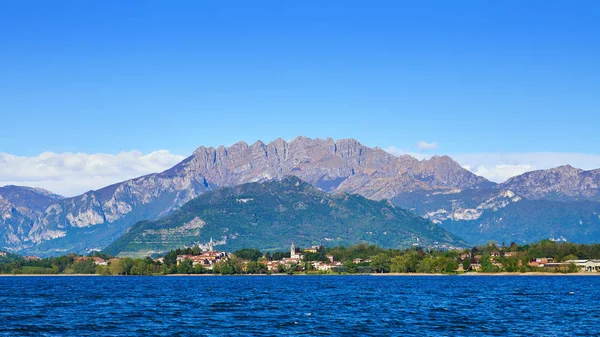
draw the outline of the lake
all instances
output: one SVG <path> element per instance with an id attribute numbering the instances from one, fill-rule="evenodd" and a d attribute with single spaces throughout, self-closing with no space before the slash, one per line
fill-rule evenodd
<path id="1" fill-rule="evenodd" d="M 500 335 L 587 336 L 600 334 L 600 277 L 574 276 L 469 276 L 414 276 L 406 277 L 346 276 L 235 276 L 231 277 L 0 277 L 0 336 L 240 336 L 249 335 L 272 336 L 292 335 L 369 336 L 481 336 Z"/>

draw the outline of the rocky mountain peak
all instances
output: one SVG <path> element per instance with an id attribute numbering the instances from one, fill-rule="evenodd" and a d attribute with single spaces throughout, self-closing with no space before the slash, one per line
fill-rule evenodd
<path id="1" fill-rule="evenodd" d="M 581 169 L 575 168 L 570 165 L 565 165 L 550 169 L 528 172 L 510 179 L 500 186 L 512 189 L 518 194 L 530 199 L 541 199 L 560 200 L 564 201 L 571 200 L 589 200 L 600 201 L 600 171 L 585 171 Z"/>
<path id="2" fill-rule="evenodd" d="M 567 164 L 568 165 L 564 165 L 549 169 L 549 170 L 546 171 L 550 173 L 555 173 L 563 175 L 571 175 L 571 176 L 580 174 L 580 173 L 584 172 L 584 170 L 577 168 Z"/>
<path id="3" fill-rule="evenodd" d="M 450 187 L 469 188 L 474 187 L 479 188 L 488 187 L 492 187 L 494 184 L 482 177 L 476 176 L 462 167 L 458 163 L 448 156 L 434 156 L 429 159 L 423 160 L 419 163 L 419 174 L 422 180 L 438 186 Z"/>
<path id="4" fill-rule="evenodd" d="M 41 188 L 36 188 L 10 185 L 0 187 L 0 198 L 4 200 L 5 203 L 9 203 L 14 206 L 19 207 L 26 207 L 36 209 L 42 209 L 55 202 L 64 198 L 64 197 L 43 189 Z"/>

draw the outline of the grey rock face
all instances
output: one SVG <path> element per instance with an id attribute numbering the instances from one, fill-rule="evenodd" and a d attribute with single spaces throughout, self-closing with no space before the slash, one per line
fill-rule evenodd
<path id="1" fill-rule="evenodd" d="M 0 188 L 0 235 L 8 245 L 13 244 L 18 244 L 20 241 L 20 237 L 28 236 L 32 227 L 38 219 L 43 218 L 44 211 L 50 206 L 64 197 L 52 193 L 42 189 L 16 186 L 4 186 Z M 49 236 L 54 233 L 48 233 Z"/>
<path id="2" fill-rule="evenodd" d="M 518 194 L 526 198 L 534 200 L 545 200 L 574 201 L 581 200 L 600 201 L 600 170 L 585 171 L 567 165 L 547 170 L 532 171 L 510 179 L 502 185 L 505 188 L 513 190 Z"/>
<path id="3" fill-rule="evenodd" d="M 113 226 L 115 233 L 119 234 L 132 224 L 122 222 L 144 219 L 155 219 L 168 213 L 206 191 L 220 187 L 240 185 L 244 183 L 280 179 L 288 175 L 294 175 L 328 192 L 342 192 L 356 193 L 372 199 L 391 198 L 400 193 L 421 190 L 467 189 L 494 186 L 490 182 L 469 172 L 448 157 L 436 157 L 421 161 L 409 156 L 396 157 L 378 148 L 370 148 L 353 139 L 312 139 L 304 137 L 298 137 L 290 142 L 279 139 L 267 144 L 259 141 L 251 145 L 241 142 L 229 147 L 200 147 L 189 157 L 169 170 L 126 181 L 95 191 L 90 191 L 79 196 L 41 204 L 34 213 L 23 211 L 27 219 L 18 228 L 7 226 L 6 220 L 0 223 L 1 233 L 0 246 L 13 250 L 26 250 L 50 240 L 61 238 L 68 245 L 83 239 L 81 230 L 77 232 L 78 238 L 71 235 L 71 230 L 91 228 L 95 226 Z M 86 242 L 95 242 L 92 236 Z M 98 235 L 89 230 L 88 235 Z M 84 248 L 77 245 L 79 251 Z"/>
<path id="4" fill-rule="evenodd" d="M 324 190 L 334 192 L 341 191 L 360 194 L 368 198 L 377 199 L 389 198 L 400 192 L 415 189 L 454 188 L 474 188 L 494 185 L 488 181 L 469 172 L 448 157 L 435 157 L 429 160 L 420 161 L 409 156 L 396 157 L 378 148 L 369 148 L 352 139 L 344 139 L 336 141 L 332 139 L 313 139 L 299 137 L 288 143 L 280 139 L 267 144 L 258 142 L 250 146 L 242 142 L 229 147 L 209 148 L 201 147 L 189 158 L 172 170 L 179 171 L 183 170 L 204 179 L 213 187 L 230 186 L 250 182 L 279 179 L 287 175 L 294 175 Z"/>

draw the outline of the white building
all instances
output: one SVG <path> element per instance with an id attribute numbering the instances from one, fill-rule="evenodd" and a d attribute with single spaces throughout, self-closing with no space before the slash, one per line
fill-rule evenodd
<path id="1" fill-rule="evenodd" d="M 302 254 L 298 252 L 297 254 L 294 243 L 291 244 L 290 253 L 290 257 L 291 259 L 302 260 L 303 256 Z"/>
<path id="2" fill-rule="evenodd" d="M 600 260 L 585 260 L 581 259 L 583 260 L 570 260 L 563 262 L 566 264 L 573 264 L 577 266 L 581 271 L 588 272 L 600 272 Z"/>
<path id="3" fill-rule="evenodd" d="M 320 271 L 326 271 L 331 270 L 332 266 L 333 265 L 323 263 L 323 262 L 318 261 L 314 261 L 313 263 L 312 261 L 312 266 L 316 269 Z"/>

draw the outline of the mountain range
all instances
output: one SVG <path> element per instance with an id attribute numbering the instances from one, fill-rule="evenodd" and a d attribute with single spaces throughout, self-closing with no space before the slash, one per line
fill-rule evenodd
<path id="1" fill-rule="evenodd" d="M 324 192 L 356 194 L 372 200 L 390 200 L 396 207 L 405 208 L 440 225 L 472 244 L 489 240 L 526 242 L 547 238 L 574 240 L 582 242 L 600 241 L 600 233 L 596 232 L 600 218 L 600 170 L 586 171 L 564 166 L 549 170 L 533 171 L 497 184 L 470 172 L 447 156 L 435 156 L 426 160 L 419 160 L 407 155 L 395 156 L 379 148 L 370 148 L 353 139 L 314 139 L 298 137 L 290 142 L 278 139 L 267 144 L 259 141 L 251 145 L 239 142 L 229 147 L 200 147 L 190 156 L 166 171 L 129 180 L 71 198 L 64 198 L 42 190 L 12 186 L 0 188 L 0 248 L 16 252 L 44 255 L 53 255 L 69 251 L 82 252 L 107 247 L 139 221 L 160 219 L 171 214 L 183 205 L 206 192 L 244 184 L 283 179 L 293 175 Z M 560 216 L 552 210 L 561 208 Z"/>

